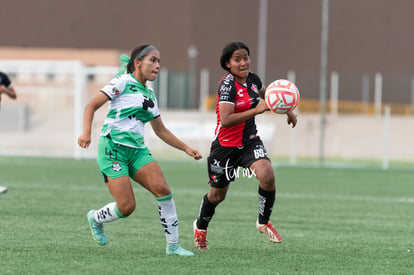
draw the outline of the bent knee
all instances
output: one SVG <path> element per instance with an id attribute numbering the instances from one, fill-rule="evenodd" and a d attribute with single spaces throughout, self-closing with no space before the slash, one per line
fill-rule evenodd
<path id="1" fill-rule="evenodd" d="M 269 171 L 271 172 L 264 173 L 257 177 L 259 181 L 261 186 L 265 188 L 267 190 L 271 190 L 275 188 L 275 176 L 273 172 L 274 171 Z"/>
<path id="2" fill-rule="evenodd" d="M 265 173 L 267 174 L 263 175 L 259 178 L 259 181 L 267 185 L 274 185 L 275 181 L 275 177 L 273 173 Z"/>
<path id="3" fill-rule="evenodd" d="M 226 196 L 226 194 L 217 193 L 213 194 L 211 192 L 208 196 L 208 200 L 214 205 L 218 205 L 220 203 L 225 200 Z"/>
<path id="4" fill-rule="evenodd" d="M 128 203 L 126 204 L 117 204 L 118 211 L 125 217 L 126 217 L 132 214 L 134 211 L 136 207 L 135 203 Z"/>

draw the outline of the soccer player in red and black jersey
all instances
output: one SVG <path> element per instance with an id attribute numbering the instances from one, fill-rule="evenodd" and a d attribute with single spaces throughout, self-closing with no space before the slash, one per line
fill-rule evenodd
<path id="1" fill-rule="evenodd" d="M 221 67 L 228 73 L 219 81 L 217 92 L 217 125 L 215 131 L 215 138 L 212 143 L 209 157 L 207 161 L 210 187 L 210 191 L 203 197 L 198 218 L 193 222 L 195 246 L 200 249 L 208 249 L 207 238 L 207 228 L 215 212 L 216 206 L 225 199 L 230 183 L 240 174 L 238 170 L 241 166 L 244 174 L 248 173 L 250 177 L 255 175 L 259 182 L 258 194 L 259 200 L 259 212 L 256 226 L 259 231 L 265 234 L 271 242 L 277 243 L 283 241 L 280 235 L 269 221 L 271 215 L 276 193 L 274 172 L 265 148 L 261 140 L 257 135 L 255 116 L 267 111 L 268 107 L 263 100 L 265 89 L 259 77 L 255 74 L 250 72 L 250 66 L 249 48 L 242 42 L 230 42 L 223 50 L 220 60 Z M 297 115 L 290 111 L 287 115 L 287 122 L 295 127 L 297 120 Z"/>
<path id="2" fill-rule="evenodd" d="M 1 100 L 2 94 L 5 94 L 12 99 L 16 99 L 16 93 L 11 81 L 10 80 L 7 74 L 0 72 L 0 106 L 1 104 Z M 0 194 L 3 193 L 7 192 L 7 190 L 8 190 L 6 186 L 0 186 Z"/>

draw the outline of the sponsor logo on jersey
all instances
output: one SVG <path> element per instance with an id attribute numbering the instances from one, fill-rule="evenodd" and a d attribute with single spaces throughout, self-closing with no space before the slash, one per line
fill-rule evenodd
<path id="1" fill-rule="evenodd" d="M 222 85 L 219 90 L 221 93 L 225 93 L 227 94 L 231 91 L 232 87 L 230 86 Z"/>
<path id="2" fill-rule="evenodd" d="M 251 98 L 246 101 L 238 101 L 236 104 L 237 108 L 238 107 L 245 105 L 250 106 L 252 100 Z"/>

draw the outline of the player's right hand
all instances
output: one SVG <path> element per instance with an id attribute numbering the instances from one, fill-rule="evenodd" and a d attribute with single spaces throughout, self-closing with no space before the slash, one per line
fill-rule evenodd
<path id="1" fill-rule="evenodd" d="M 260 100 L 260 101 L 256 107 L 256 110 L 257 114 L 260 114 L 264 112 L 269 110 L 269 108 L 266 103 L 262 100 Z"/>
<path id="2" fill-rule="evenodd" d="M 83 135 L 79 136 L 78 141 L 78 145 L 83 148 L 88 148 L 91 142 L 91 137 L 90 135 L 82 134 Z"/>

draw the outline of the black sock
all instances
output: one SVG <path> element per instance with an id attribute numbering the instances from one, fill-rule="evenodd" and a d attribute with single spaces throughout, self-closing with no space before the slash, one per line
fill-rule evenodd
<path id="1" fill-rule="evenodd" d="M 206 194 L 203 198 L 203 200 L 201 204 L 199 216 L 197 220 L 197 228 L 203 230 L 207 230 L 208 225 L 212 218 L 215 212 L 215 209 L 217 205 L 213 205 L 208 199 Z"/>
<path id="2" fill-rule="evenodd" d="M 258 218 L 259 224 L 267 224 L 269 221 L 272 211 L 273 206 L 274 204 L 276 191 L 275 190 L 271 191 L 266 191 L 264 190 L 259 186 L 258 196 L 259 200 L 259 214 Z"/>

